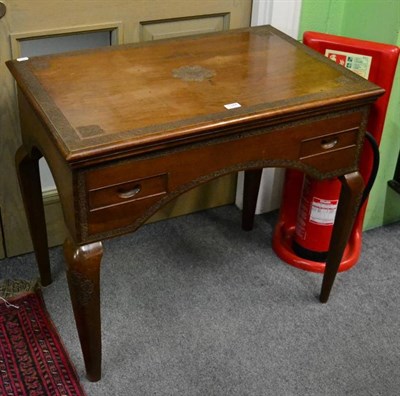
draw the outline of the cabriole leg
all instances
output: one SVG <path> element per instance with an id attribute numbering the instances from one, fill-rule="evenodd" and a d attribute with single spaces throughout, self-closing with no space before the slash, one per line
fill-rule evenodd
<path id="1" fill-rule="evenodd" d="M 38 266 L 42 285 L 47 286 L 52 282 L 48 248 L 48 242 L 46 225 L 39 171 L 39 162 L 40 156 L 30 156 L 23 145 L 16 151 L 15 160 L 19 183 L 22 196 L 31 237 Z"/>
<path id="2" fill-rule="evenodd" d="M 90 381 L 98 381 L 101 377 L 101 330 L 100 307 L 100 264 L 103 253 L 102 242 L 97 242 L 81 246 L 76 246 L 68 237 L 64 244 L 64 252 L 67 264 L 67 277 L 73 309 L 86 369 L 87 377 Z"/>
<path id="3" fill-rule="evenodd" d="M 360 172 L 354 172 L 341 177 L 342 187 L 340 196 L 328 255 L 326 263 L 320 297 L 320 301 L 323 303 L 327 302 L 345 249 L 352 230 L 353 225 L 357 215 L 364 187 L 364 182 Z"/>

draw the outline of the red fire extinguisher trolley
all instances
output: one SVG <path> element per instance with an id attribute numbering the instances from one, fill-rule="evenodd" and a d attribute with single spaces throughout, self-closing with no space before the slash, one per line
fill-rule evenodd
<path id="1" fill-rule="evenodd" d="M 289 264 L 302 269 L 314 272 L 324 272 L 326 255 L 328 250 L 341 186 L 340 182 L 336 179 L 321 181 L 314 180 L 299 171 L 288 169 L 286 172 L 281 206 L 278 220 L 273 237 L 273 249 L 279 257 Z M 374 178 L 377 168 L 378 147 L 380 142 L 386 113 L 400 49 L 396 46 L 313 32 L 305 32 L 303 36 L 303 43 L 327 56 L 332 60 L 350 69 L 385 89 L 385 94 L 376 101 L 371 110 L 367 128 L 369 134 L 363 149 L 360 164 L 360 171 L 368 187 L 368 181 Z M 339 269 L 341 272 L 349 269 L 356 264 L 360 255 L 362 235 L 362 226 L 366 208 L 367 200 L 365 199 L 356 218 L 354 226 Z"/>

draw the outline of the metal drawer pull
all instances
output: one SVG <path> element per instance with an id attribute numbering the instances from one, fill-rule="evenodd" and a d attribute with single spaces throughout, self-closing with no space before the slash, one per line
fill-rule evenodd
<path id="1" fill-rule="evenodd" d="M 323 139 L 321 141 L 321 147 L 326 150 L 329 149 L 330 149 L 336 146 L 339 140 L 337 137 L 333 137 L 335 138 Z"/>
<path id="2" fill-rule="evenodd" d="M 118 191 L 118 196 L 121 198 L 126 199 L 131 198 L 138 194 L 141 190 L 141 186 L 142 185 L 138 184 L 131 189 L 127 191 Z"/>

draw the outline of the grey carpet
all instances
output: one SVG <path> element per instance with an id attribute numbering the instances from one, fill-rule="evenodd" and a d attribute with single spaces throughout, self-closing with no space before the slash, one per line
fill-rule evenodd
<path id="1" fill-rule="evenodd" d="M 361 261 L 352 270 L 338 275 L 330 300 L 327 304 L 320 304 L 317 298 L 321 283 L 321 275 L 302 271 L 282 263 L 274 254 L 270 244 L 276 214 L 257 216 L 255 228 L 251 233 L 240 230 L 240 213 L 236 208 L 228 206 L 145 226 L 134 234 L 105 242 L 102 272 L 103 378 L 99 383 L 89 383 L 86 378 L 68 295 L 61 248 L 50 249 L 55 282 L 44 290 L 45 302 L 81 378 L 88 395 L 98 396 L 103 395 L 200 395 L 330 395 L 398 395 L 400 391 L 400 263 L 400 223 L 365 232 Z M 28 255 L 0 261 L 0 278 L 33 278 L 37 276 L 33 255 Z"/>

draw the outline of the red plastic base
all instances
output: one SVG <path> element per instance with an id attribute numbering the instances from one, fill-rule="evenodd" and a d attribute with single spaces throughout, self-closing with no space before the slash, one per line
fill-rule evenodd
<path id="1" fill-rule="evenodd" d="M 295 224 L 288 224 L 282 221 L 280 221 L 275 227 L 274 234 L 272 242 L 272 246 L 277 256 L 290 265 L 309 272 L 324 273 L 326 263 L 312 261 L 301 258 L 294 253 L 292 247 L 292 242 L 295 229 Z M 357 262 L 359 258 L 361 250 L 361 244 L 362 234 L 359 228 L 356 227 L 353 231 L 344 253 L 338 272 L 343 272 L 352 268 Z"/>

